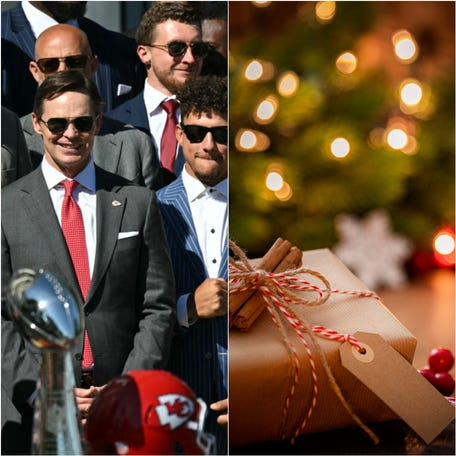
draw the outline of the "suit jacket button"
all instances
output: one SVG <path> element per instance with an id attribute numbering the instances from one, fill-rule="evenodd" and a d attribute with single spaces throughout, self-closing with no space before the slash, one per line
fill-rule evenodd
<path id="1" fill-rule="evenodd" d="M 205 354 L 205 358 L 209 360 L 212 359 L 212 355 L 213 356 L 211 352 L 206 352 Z"/>
<path id="2" fill-rule="evenodd" d="M 78 353 L 77 352 L 74 356 L 77 361 L 81 361 L 82 359 L 82 354 Z"/>

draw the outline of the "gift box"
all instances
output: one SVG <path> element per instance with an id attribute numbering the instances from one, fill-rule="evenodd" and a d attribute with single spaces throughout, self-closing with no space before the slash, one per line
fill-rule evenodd
<path id="1" fill-rule="evenodd" d="M 247 331 L 241 331 L 233 326 L 230 330 L 229 341 L 230 367 L 229 371 L 230 423 L 229 439 L 231 448 L 257 442 L 276 441 L 302 434 L 331 430 L 355 425 L 354 414 L 364 423 L 380 422 L 399 418 L 385 404 L 351 373 L 341 365 L 339 349 L 342 342 L 307 334 L 308 350 L 292 326 L 280 316 L 273 317 L 282 320 L 282 334 L 269 311 L 264 309 Z M 298 317 L 309 324 L 329 328 L 340 334 L 354 334 L 360 331 L 379 335 L 408 361 L 412 362 L 416 345 L 416 339 L 363 283 L 327 248 L 302 252 L 302 266 L 317 272 L 327 279 L 333 291 L 324 303 L 314 306 L 290 305 Z M 315 283 L 315 289 L 325 288 L 313 273 L 299 273 L 296 278 L 311 285 Z M 344 406 L 325 367 L 326 360 L 348 407 Z M 295 354 L 299 361 L 299 371 L 296 376 Z M 317 384 L 318 392 L 316 396 L 314 384 Z M 310 409 L 312 413 L 306 422 Z M 315 362 L 313 367 L 310 358 Z"/>

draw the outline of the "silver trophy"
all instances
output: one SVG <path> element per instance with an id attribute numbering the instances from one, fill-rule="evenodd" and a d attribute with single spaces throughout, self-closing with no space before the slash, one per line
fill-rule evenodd
<path id="1" fill-rule="evenodd" d="M 11 282 L 9 299 L 10 313 L 24 335 L 30 342 L 40 349 L 42 354 L 33 425 L 32 448 L 33 454 L 74 455 L 82 455 L 80 419 L 74 393 L 75 379 L 71 353 L 71 349 L 82 332 L 83 322 L 82 305 L 54 274 L 41 270 L 37 272 L 30 269 L 22 269 L 14 274 Z"/>

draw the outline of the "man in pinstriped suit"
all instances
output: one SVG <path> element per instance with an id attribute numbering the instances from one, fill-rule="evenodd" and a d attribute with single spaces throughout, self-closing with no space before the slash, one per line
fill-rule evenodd
<path id="1" fill-rule="evenodd" d="M 186 160 L 181 176 L 157 193 L 173 264 L 177 290 L 179 330 L 173 341 L 170 358 L 169 369 L 189 384 L 196 394 L 210 404 L 211 411 L 207 421 L 208 431 L 216 435 L 218 455 L 226 453 L 227 397 L 227 190 L 227 79 L 214 76 L 204 76 L 188 81 L 178 96 L 182 112 L 182 123 L 176 127 L 176 135 Z"/>

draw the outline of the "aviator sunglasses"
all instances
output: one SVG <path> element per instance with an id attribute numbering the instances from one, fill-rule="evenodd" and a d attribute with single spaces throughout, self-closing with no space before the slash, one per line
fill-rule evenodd
<path id="1" fill-rule="evenodd" d="M 151 44 L 148 46 L 165 49 L 171 57 L 180 57 L 184 55 L 188 47 L 190 47 L 192 51 L 193 56 L 197 58 L 205 58 L 209 53 L 211 47 L 208 43 L 201 41 L 197 41 L 189 43 L 182 41 L 178 40 L 174 40 L 165 45 Z"/>
<path id="2" fill-rule="evenodd" d="M 212 133 L 214 140 L 218 143 L 226 145 L 227 143 L 227 136 L 228 126 L 222 126 L 214 127 L 210 128 L 198 125 L 187 125 L 181 124 L 182 129 L 190 142 L 193 143 L 197 143 L 202 142 L 208 133 Z"/>
<path id="3" fill-rule="evenodd" d="M 48 58 L 43 58 L 36 61 L 39 68 L 42 72 L 46 74 L 58 72 L 57 71 L 61 62 L 64 62 L 67 68 L 70 69 L 84 68 L 86 65 L 89 57 L 86 55 L 74 55 L 72 56 Z"/>
<path id="4" fill-rule="evenodd" d="M 61 118 L 51 118 L 46 121 L 41 118 L 37 119 L 46 125 L 50 132 L 54 134 L 60 134 L 64 132 L 68 127 L 71 122 L 79 132 L 86 133 L 92 129 L 94 120 L 91 116 L 81 116 L 73 119 Z"/>

